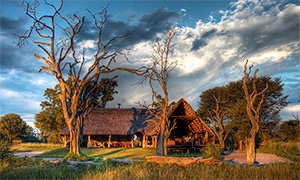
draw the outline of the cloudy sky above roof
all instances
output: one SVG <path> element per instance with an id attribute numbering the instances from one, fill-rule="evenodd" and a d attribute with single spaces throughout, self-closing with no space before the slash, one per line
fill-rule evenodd
<path id="1" fill-rule="evenodd" d="M 177 26 L 179 31 L 173 42 L 173 51 L 171 59 L 179 61 L 177 67 L 171 74 L 168 86 L 171 101 L 178 101 L 181 97 L 186 99 L 196 111 L 200 93 L 212 87 L 225 85 L 229 82 L 241 79 L 243 75 L 243 66 L 247 58 L 259 71 L 258 75 L 268 75 L 281 78 L 284 84 L 284 93 L 289 96 L 290 105 L 281 111 L 282 119 L 286 120 L 292 117 L 291 114 L 300 111 L 299 99 L 300 87 L 299 43 L 300 37 L 300 8 L 299 1 L 274 0 L 203 1 L 78 1 L 65 1 L 62 13 L 67 15 L 76 14 L 80 16 L 86 16 L 86 26 L 92 21 L 85 9 L 87 8 L 93 12 L 101 11 L 101 6 L 109 5 L 108 10 L 109 18 L 105 26 L 102 39 L 106 40 L 116 35 L 122 35 L 128 31 L 135 33 L 113 43 L 112 47 L 127 54 L 130 64 L 120 58 L 115 66 L 133 67 L 138 68 L 150 62 L 152 50 L 150 45 L 154 38 L 173 26 Z M 54 87 L 57 81 L 50 73 L 43 71 L 39 73 L 40 66 L 45 64 L 32 55 L 41 52 L 30 40 L 25 47 L 19 48 L 12 42 L 19 40 L 12 34 L 21 34 L 26 31 L 32 21 L 25 15 L 25 11 L 21 7 L 19 1 L 1 1 L 0 66 L 0 115 L 11 113 L 16 113 L 21 115 L 23 119 L 30 123 L 34 122 L 34 114 L 41 110 L 39 104 L 44 98 L 44 89 Z M 114 101 L 109 103 L 107 107 L 117 107 L 117 103 L 121 103 L 123 107 L 138 107 L 135 102 L 144 100 L 150 103 L 151 93 L 147 85 L 135 85 L 142 79 L 126 72 L 118 72 L 118 93 Z M 91 59 L 94 46 L 92 42 L 95 37 L 95 31 L 83 31 L 77 38 L 77 51 L 85 50 L 86 58 Z M 49 13 L 49 9 L 41 2 L 38 12 Z M 53 3 L 58 4 L 58 0 Z"/>

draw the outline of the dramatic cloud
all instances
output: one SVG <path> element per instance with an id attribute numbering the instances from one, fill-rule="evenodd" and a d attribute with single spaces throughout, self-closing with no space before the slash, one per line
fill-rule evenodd
<path id="1" fill-rule="evenodd" d="M 168 88 L 171 101 L 176 101 L 183 97 L 196 109 L 201 92 L 216 86 L 222 86 L 229 82 L 241 79 L 243 74 L 243 67 L 245 60 L 249 59 L 250 63 L 260 70 L 258 75 L 269 75 L 273 77 L 280 77 L 285 84 L 284 88 L 285 94 L 289 95 L 290 106 L 283 110 L 282 116 L 286 117 L 291 116 L 292 111 L 299 108 L 297 102 L 299 98 L 300 76 L 299 70 L 300 38 L 300 6 L 293 1 L 250 0 L 240 0 L 233 3 L 227 8 L 219 11 L 221 18 L 216 20 L 211 16 L 209 22 L 199 20 L 192 26 L 181 26 L 180 21 L 185 15 L 189 16 L 190 9 L 180 7 L 176 12 L 164 7 L 147 11 L 142 14 L 126 11 L 128 21 L 124 22 L 113 18 L 109 18 L 103 30 L 103 42 L 113 37 L 123 35 L 129 32 L 134 32 L 125 38 L 114 41 L 109 48 L 110 52 L 114 50 L 119 50 L 128 56 L 130 63 L 120 57 L 112 67 L 120 67 L 137 68 L 150 64 L 152 51 L 150 45 L 153 39 L 171 27 L 177 25 L 179 29 L 178 35 L 174 38 L 170 60 L 178 60 L 177 69 L 171 73 Z M 10 18 L 1 16 L 0 48 L 1 52 L 1 79 L 0 114 L 15 112 L 21 114 L 29 121 L 33 121 L 33 115 L 39 111 L 39 104 L 43 98 L 44 89 L 56 85 L 55 77 L 44 71 L 37 73 L 40 65 L 45 63 L 33 57 L 33 53 L 42 52 L 30 41 L 28 45 L 20 49 L 13 44 L 17 39 L 13 34 L 24 33 L 29 23 L 22 18 Z M 151 104 L 151 91 L 146 83 L 143 87 L 138 84 L 142 78 L 126 72 L 116 72 L 106 76 L 111 77 L 118 74 L 118 92 L 114 101 L 109 103 L 107 107 L 117 107 L 117 103 L 122 103 L 122 107 L 137 107 L 135 102 L 145 100 Z M 76 48 L 78 57 L 82 57 L 82 51 L 85 50 L 86 68 L 93 58 L 93 52 L 96 46 L 93 42 L 97 36 L 95 29 L 85 30 L 92 25 L 91 19 L 87 14 L 84 29 L 78 36 Z"/>
<path id="2" fill-rule="evenodd" d="M 173 73 L 169 82 L 169 89 L 172 100 L 177 100 L 181 97 L 186 98 L 192 105 L 195 108 L 201 92 L 209 88 L 224 85 L 229 82 L 241 79 L 245 60 L 249 59 L 250 63 L 255 65 L 255 67 L 260 69 L 259 75 L 270 75 L 276 77 L 282 77 L 283 82 L 285 79 L 285 74 L 294 73 L 289 80 L 294 82 L 292 84 L 286 83 L 285 93 L 290 95 L 289 101 L 295 103 L 295 99 L 299 96 L 299 81 L 296 77 L 299 72 L 299 29 L 300 25 L 299 16 L 300 7 L 294 4 L 282 4 L 259 2 L 247 2 L 247 6 L 239 1 L 232 5 L 231 9 L 225 12 L 220 22 L 208 22 L 198 21 L 195 28 L 187 27 L 182 27 L 178 35 L 174 40 L 174 52 L 172 58 L 178 60 L 177 71 Z M 133 45 L 134 53 L 128 53 L 130 59 L 142 59 L 144 56 L 144 62 L 150 62 L 150 52 L 147 56 L 144 50 L 145 42 Z M 134 97 L 136 102 L 140 99 Z"/>
<path id="3" fill-rule="evenodd" d="M 119 36 L 125 35 L 127 32 L 131 32 L 131 35 L 127 36 L 126 38 L 120 39 L 115 40 L 111 45 L 112 48 L 117 49 L 121 49 L 125 48 L 130 47 L 138 43 L 151 40 L 156 37 L 157 34 L 164 32 L 171 27 L 174 26 L 175 21 L 180 19 L 182 15 L 175 12 L 168 11 L 167 7 L 163 7 L 155 10 L 150 10 L 137 21 L 137 23 L 124 22 L 115 20 L 108 19 L 103 29 L 103 36 L 102 38 L 104 42 L 114 37 Z M 92 31 L 85 31 L 79 34 L 79 40 L 93 40 L 97 37 L 97 33 L 96 29 Z M 92 26 L 92 22 L 88 22 L 86 26 Z"/>

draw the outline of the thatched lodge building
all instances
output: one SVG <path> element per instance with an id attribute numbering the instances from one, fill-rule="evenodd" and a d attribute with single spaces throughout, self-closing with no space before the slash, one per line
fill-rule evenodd
<path id="1" fill-rule="evenodd" d="M 91 111 L 85 120 L 84 129 L 84 135 L 83 146 L 92 147 L 133 147 L 138 146 L 146 148 L 147 147 L 155 148 L 157 143 L 157 134 L 160 121 L 146 109 L 126 108 L 122 108 L 96 108 Z M 199 146 L 209 142 L 208 136 L 213 134 L 207 124 L 200 119 L 190 105 L 182 98 L 168 111 L 168 117 L 172 123 L 176 121 L 176 127 L 172 132 L 167 145 L 173 146 L 180 145 L 188 145 Z M 70 133 L 66 126 L 60 133 L 64 140 L 64 145 L 67 146 Z M 138 140 L 139 144 L 135 144 L 136 140 Z M 153 113 L 154 109 L 151 110 Z"/>

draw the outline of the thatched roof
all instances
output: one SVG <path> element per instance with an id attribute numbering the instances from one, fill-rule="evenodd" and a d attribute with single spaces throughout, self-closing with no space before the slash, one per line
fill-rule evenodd
<path id="1" fill-rule="evenodd" d="M 169 118 L 173 116 L 174 117 L 177 119 L 183 119 L 189 123 L 189 130 L 196 134 L 204 132 L 209 132 L 210 134 L 214 134 L 213 133 L 206 123 L 202 120 L 201 120 L 193 109 L 190 105 L 185 99 L 182 98 L 169 110 L 168 115 Z"/>
<path id="2" fill-rule="evenodd" d="M 140 132 L 148 136 L 153 135 L 157 132 L 157 125 L 160 121 L 152 115 L 148 110 L 144 109 L 126 108 L 94 108 L 89 114 L 85 120 L 84 129 L 84 135 L 133 135 L 138 132 Z M 199 133 L 209 131 L 211 130 L 208 127 L 204 122 L 200 120 L 195 112 L 187 102 L 182 98 L 169 110 L 168 115 L 169 118 L 176 116 L 176 119 L 181 119 L 189 122 L 189 129 L 194 133 Z M 70 134 L 68 129 L 66 126 L 59 135 L 68 135 Z"/>
<path id="3" fill-rule="evenodd" d="M 144 109 L 126 108 L 94 108 L 89 114 L 85 120 L 84 129 L 84 135 L 133 135 L 138 132 L 140 132 L 146 135 L 153 135 L 155 130 L 155 123 L 147 120 L 151 119 L 155 118 L 150 114 L 148 110 Z M 61 135 L 69 135 L 69 131 L 67 127 L 62 130 Z"/>

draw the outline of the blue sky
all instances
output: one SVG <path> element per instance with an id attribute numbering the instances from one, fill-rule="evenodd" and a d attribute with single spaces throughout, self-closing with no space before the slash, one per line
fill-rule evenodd
<path id="1" fill-rule="evenodd" d="M 77 1 L 65 1 L 62 13 L 67 15 L 75 13 L 81 16 L 85 15 L 88 23 L 90 19 L 85 10 L 87 8 L 93 12 L 101 11 L 101 6 L 108 6 L 109 19 L 105 37 L 110 37 L 115 34 L 121 35 L 128 31 L 136 31 L 132 35 L 115 44 L 115 48 L 127 54 L 131 62 L 117 61 L 118 65 L 138 68 L 151 60 L 151 49 L 150 45 L 154 38 L 162 33 L 171 26 L 177 26 L 179 31 L 173 42 L 174 47 L 171 59 L 177 60 L 178 64 L 169 81 L 169 93 L 172 101 L 177 101 L 182 97 L 186 99 L 196 111 L 200 93 L 212 87 L 225 85 L 229 82 L 241 79 L 243 75 L 243 66 L 247 58 L 255 68 L 259 68 L 259 75 L 268 75 L 281 78 L 284 84 L 284 93 L 289 96 L 290 105 L 283 109 L 281 114 L 283 121 L 291 118 L 292 113 L 299 113 L 300 109 L 299 101 L 300 87 L 299 43 L 300 37 L 300 10 L 299 1 L 265 0 L 253 0 L 225 1 L 221 0 L 211 1 L 200 0 L 190 1 Z M 41 110 L 39 104 L 44 98 L 44 89 L 53 87 L 57 82 L 53 76 L 45 71 L 39 72 L 40 66 L 45 64 L 32 56 L 36 53 L 42 53 L 30 40 L 25 47 L 19 48 L 12 42 L 18 39 L 13 34 L 22 34 L 30 25 L 31 20 L 25 15 L 25 11 L 21 7 L 19 1 L 1 1 L 0 64 L 0 115 L 11 113 L 17 113 L 31 125 L 34 121 L 34 114 Z M 124 72 L 119 72 L 117 94 L 114 101 L 109 103 L 107 107 L 117 107 L 117 103 L 122 103 L 122 107 L 138 107 L 135 102 L 144 100 L 150 103 L 151 92 L 147 86 L 133 85 L 141 80 L 140 78 Z M 85 49 L 87 58 L 91 57 L 93 48 L 92 39 L 93 32 L 85 32 L 78 39 L 78 51 Z M 49 8 L 45 7 L 42 0 L 38 13 L 49 13 Z M 57 5 L 60 1 L 50 1 Z"/>

